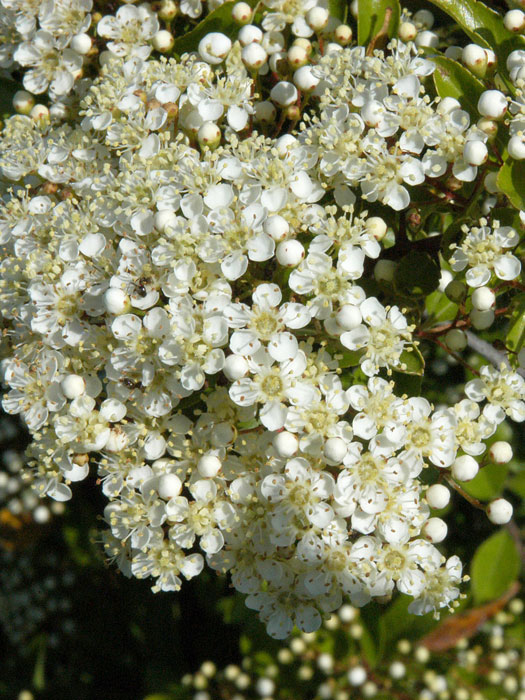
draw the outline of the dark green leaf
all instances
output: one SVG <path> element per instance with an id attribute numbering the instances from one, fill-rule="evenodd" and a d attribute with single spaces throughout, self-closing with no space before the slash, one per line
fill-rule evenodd
<path id="1" fill-rule="evenodd" d="M 336 18 L 342 22 L 345 20 L 345 7 L 346 3 L 342 0 L 328 0 L 328 8 L 331 16 Z"/>
<path id="2" fill-rule="evenodd" d="M 511 479 L 509 485 L 508 483 L 508 488 L 512 491 L 518 495 L 523 499 L 525 499 L 525 471 L 521 472 L 523 473 L 518 474 Z"/>
<path id="3" fill-rule="evenodd" d="M 366 46 L 374 36 L 376 36 L 382 28 L 385 21 L 385 16 L 388 8 L 392 9 L 392 14 L 388 28 L 388 35 L 390 39 L 396 34 L 401 14 L 399 0 L 358 0 L 358 44 Z"/>
<path id="4" fill-rule="evenodd" d="M 22 86 L 11 80 L 4 78 L 0 78 L 0 116 L 9 115 L 14 113 L 12 102 L 13 97 L 16 92 L 22 88 Z"/>
<path id="5" fill-rule="evenodd" d="M 448 321 L 452 321 L 456 317 L 459 306 L 454 303 L 443 293 L 439 291 L 435 291 L 426 298 L 425 303 L 425 307 L 429 317 L 428 322 L 431 324 Z"/>
<path id="6" fill-rule="evenodd" d="M 440 278 L 440 267 L 428 253 L 417 251 L 412 251 L 402 258 L 396 268 L 394 278 L 394 284 L 396 288 L 403 296 L 418 297 L 426 296 L 432 292 L 438 287 Z"/>
<path id="7" fill-rule="evenodd" d="M 473 497 L 485 501 L 489 501 L 499 496 L 505 483 L 508 470 L 507 465 L 493 464 L 489 464 L 481 469 L 473 480 L 466 482 L 461 482 L 462 488 Z"/>
<path id="8" fill-rule="evenodd" d="M 421 394 L 422 376 L 417 374 L 412 374 L 400 372 L 393 370 L 391 378 L 395 384 L 395 393 L 400 396 L 405 394 L 408 396 L 418 396 Z"/>
<path id="9" fill-rule="evenodd" d="M 463 108 L 469 112 L 471 117 L 475 122 L 479 118 L 479 114 L 477 110 L 477 103 L 480 95 L 485 89 L 483 83 L 474 76 L 470 71 L 454 60 L 441 56 L 436 56 L 431 58 L 437 67 L 433 74 L 433 78 L 437 93 L 441 97 L 452 97 L 457 99 L 461 104 Z"/>
<path id="10" fill-rule="evenodd" d="M 525 163 L 522 161 L 516 161 L 508 156 L 504 163 L 500 169 L 497 178 L 497 184 L 499 188 L 508 198 L 513 205 L 518 209 L 525 209 Z"/>
<path id="11" fill-rule="evenodd" d="M 476 605 L 495 599 L 504 594 L 518 575 L 520 564 L 520 558 L 514 540 L 506 530 L 502 529 L 483 542 L 477 549 L 472 562 L 471 571 L 471 587 Z"/>

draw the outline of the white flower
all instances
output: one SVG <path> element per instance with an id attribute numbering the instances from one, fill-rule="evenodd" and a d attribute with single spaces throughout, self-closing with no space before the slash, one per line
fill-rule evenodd
<path id="1" fill-rule="evenodd" d="M 110 40 L 107 45 L 108 49 L 117 56 L 121 57 L 132 56 L 146 59 L 151 52 L 152 48 L 148 43 L 159 29 L 159 23 L 156 15 L 146 3 L 140 6 L 128 5 L 120 7 L 114 15 L 106 15 L 97 23 L 97 32 L 100 36 Z"/>
<path id="2" fill-rule="evenodd" d="M 31 68 L 25 74 L 23 79 L 24 87 L 30 92 L 37 94 L 44 93 L 48 87 L 55 96 L 61 96 L 69 93 L 82 66 L 82 57 L 70 49 L 58 49 L 52 34 L 43 30 L 39 30 L 30 41 L 22 42 L 15 52 L 14 57 L 22 66 Z"/>
<path id="3" fill-rule="evenodd" d="M 483 414 L 488 421 L 496 425 L 500 424 L 507 415 L 516 422 L 523 422 L 525 418 L 525 380 L 517 373 L 503 366 L 499 370 L 489 365 L 483 365 L 480 370 L 480 377 L 469 381 L 465 386 L 465 392 L 470 400 L 480 403 L 485 399 L 489 402 L 483 407 Z"/>

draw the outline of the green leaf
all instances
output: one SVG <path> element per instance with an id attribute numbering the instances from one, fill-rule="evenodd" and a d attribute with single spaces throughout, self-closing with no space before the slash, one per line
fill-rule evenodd
<path id="1" fill-rule="evenodd" d="M 354 367 L 359 365 L 361 356 L 363 355 L 363 351 L 359 350 L 355 351 L 345 350 L 337 353 L 336 359 L 338 359 L 339 367 L 343 369 L 343 368 Z"/>
<path id="2" fill-rule="evenodd" d="M 475 498 L 485 501 L 489 501 L 499 496 L 505 483 L 508 471 L 507 465 L 493 464 L 489 464 L 481 469 L 473 480 L 466 482 L 460 482 L 463 489 L 469 494 Z"/>
<path id="3" fill-rule="evenodd" d="M 487 539 L 479 546 L 474 555 L 471 567 L 471 587 L 475 603 L 478 604 L 498 598 L 505 593 L 518 574 L 520 565 L 520 558 L 513 539 L 506 529 L 502 529 Z"/>
<path id="4" fill-rule="evenodd" d="M 506 195 L 515 208 L 520 209 L 525 209 L 525 163 L 522 161 L 517 161 L 507 156 L 497 175 L 497 185 L 502 192 Z"/>
<path id="5" fill-rule="evenodd" d="M 525 499 L 525 470 L 512 478 L 509 483 L 508 486 L 509 489 L 518 495 L 523 499 Z"/>
<path id="6" fill-rule="evenodd" d="M 362 653 L 371 668 L 374 668 L 380 660 L 380 654 L 379 645 L 382 607 L 378 603 L 372 602 L 360 610 L 360 620 L 363 626 L 363 632 L 359 640 Z"/>
<path id="7" fill-rule="evenodd" d="M 415 615 L 408 612 L 408 607 L 414 598 L 399 593 L 381 617 L 379 644 L 379 654 L 382 659 L 387 658 L 395 652 L 395 642 L 402 638 L 418 639 L 431 630 L 437 624 L 431 612 L 424 615 Z"/>
<path id="8" fill-rule="evenodd" d="M 397 372 L 406 373 L 416 375 L 423 375 L 425 364 L 424 359 L 420 351 L 414 346 L 409 350 L 404 350 L 400 357 L 400 362 L 407 367 L 403 370 L 399 366 L 395 368 Z"/>
<path id="9" fill-rule="evenodd" d="M 396 290 L 404 296 L 415 297 L 420 297 L 428 295 L 432 292 L 439 286 L 440 276 L 440 267 L 431 256 L 427 253 L 419 251 L 412 251 L 401 259 L 396 268 L 394 276 L 394 283 Z"/>
<path id="10" fill-rule="evenodd" d="M 390 39 L 397 33 L 401 12 L 399 0 L 358 0 L 358 43 L 364 46 L 368 45 L 372 38 L 377 35 L 383 26 L 387 9 L 390 8 L 392 13 L 388 28 L 388 35 Z"/>
<path id="11" fill-rule="evenodd" d="M 498 70 L 506 71 L 506 58 L 512 50 L 525 47 L 525 39 L 507 30 L 504 25 L 502 15 L 477 0 L 430 0 L 433 4 L 446 13 L 456 21 L 474 43 L 494 50 L 498 58 Z"/>
<path id="12" fill-rule="evenodd" d="M 404 394 L 408 396 L 419 396 L 421 393 L 422 379 L 422 375 L 406 373 L 400 372 L 393 370 L 391 378 L 395 384 L 395 393 L 400 396 Z"/>
<path id="13" fill-rule="evenodd" d="M 336 18 L 342 22 L 344 22 L 345 18 L 345 7 L 346 3 L 341 0 L 328 0 L 328 9 L 331 16 Z"/>
<path id="14" fill-rule="evenodd" d="M 506 346 L 515 353 L 519 353 L 525 342 L 525 293 L 521 293 L 514 298 L 512 305 L 512 311 L 509 329 L 506 338 Z"/>
<path id="15" fill-rule="evenodd" d="M 435 63 L 437 67 L 433 74 L 433 78 L 437 93 L 441 97 L 452 97 L 457 99 L 461 104 L 463 108 L 467 110 L 474 121 L 478 120 L 479 116 L 477 109 L 478 98 L 485 89 L 485 85 L 478 79 L 468 70 L 460 64 L 452 59 L 441 56 L 434 56 L 431 60 Z"/>
<path id="16" fill-rule="evenodd" d="M 443 293 L 439 291 L 435 291 L 426 298 L 425 303 L 426 310 L 429 316 L 428 322 L 432 324 L 455 320 L 459 306 L 453 302 Z"/>
<path id="17" fill-rule="evenodd" d="M 207 34 L 211 32 L 221 32 L 233 40 L 236 39 L 239 28 L 239 25 L 235 23 L 232 17 L 232 9 L 237 2 L 233 1 L 224 3 L 213 11 L 191 31 L 175 39 L 175 43 L 172 51 L 179 56 L 186 52 L 195 51 L 201 39 Z M 253 8 L 256 3 L 252 0 L 246 0 Z"/>

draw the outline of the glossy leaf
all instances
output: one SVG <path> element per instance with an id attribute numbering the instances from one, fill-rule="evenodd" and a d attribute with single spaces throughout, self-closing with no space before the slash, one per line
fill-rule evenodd
<path id="1" fill-rule="evenodd" d="M 506 346 L 514 353 L 519 353 L 525 342 L 525 294 L 519 294 L 514 300 L 512 307 L 512 313 L 508 332 L 506 338 Z"/>
<path id="2" fill-rule="evenodd" d="M 513 539 L 506 529 L 502 529 L 487 539 L 479 546 L 474 555 L 471 568 L 471 589 L 476 603 L 481 603 L 493 600 L 504 594 L 515 580 L 518 574 L 520 565 L 520 558 Z"/>
<path id="3" fill-rule="evenodd" d="M 388 37 L 393 37 L 397 31 L 401 14 L 401 10 L 399 0 L 358 0 L 358 44 L 365 46 L 377 35 L 384 25 L 386 13 L 388 8 L 392 9 L 392 14 L 388 28 Z"/>
<path id="4" fill-rule="evenodd" d="M 429 318 L 429 323 L 433 324 L 448 321 L 452 321 L 456 317 L 459 306 L 453 302 L 443 293 L 439 291 L 435 291 L 426 298 L 425 303 L 425 308 Z"/>
<path id="5" fill-rule="evenodd" d="M 405 365 L 405 369 L 396 366 L 396 371 L 410 374 L 419 375 L 423 375 L 425 364 L 424 359 L 420 351 L 414 346 L 409 350 L 405 350 L 401 355 L 400 360 L 403 365 Z"/>
<path id="6" fill-rule="evenodd" d="M 507 465 L 493 464 L 489 464 L 481 469 L 473 480 L 466 482 L 461 482 L 462 488 L 469 494 L 475 498 L 485 501 L 489 501 L 499 496 L 505 483 L 508 470 Z"/>
<path id="7" fill-rule="evenodd" d="M 499 188 L 508 198 L 513 205 L 518 209 L 525 209 L 525 163 L 522 161 L 517 161 L 508 157 L 500 169 L 497 178 L 497 184 Z"/>
<path id="8" fill-rule="evenodd" d="M 477 103 L 480 95 L 485 89 L 483 83 L 475 77 L 472 73 L 459 63 L 443 56 L 436 56 L 431 59 L 437 67 L 433 74 L 433 78 L 437 93 L 441 97 L 452 97 L 457 99 L 465 110 L 469 112 L 471 117 L 475 122 L 479 118 L 479 114 L 477 110 Z"/>

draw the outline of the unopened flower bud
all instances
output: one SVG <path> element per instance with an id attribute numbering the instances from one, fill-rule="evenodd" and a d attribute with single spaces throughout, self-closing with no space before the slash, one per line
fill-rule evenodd
<path id="1" fill-rule="evenodd" d="M 508 105 L 507 97 L 500 90 L 487 90 L 481 94 L 478 101 L 477 108 L 480 114 L 486 117 L 497 120 L 502 118 L 507 111 Z"/>
<path id="2" fill-rule="evenodd" d="M 416 38 L 418 32 L 416 26 L 412 22 L 406 21 L 399 25 L 398 35 L 401 40 L 405 42 L 412 41 Z"/>
<path id="3" fill-rule="evenodd" d="M 491 119 L 485 117 L 481 117 L 477 123 L 477 127 L 491 139 L 497 135 L 498 129 L 498 123 Z"/>
<path id="4" fill-rule="evenodd" d="M 345 330 L 351 330 L 361 324 L 362 320 L 362 315 L 358 305 L 344 304 L 339 310 L 336 315 L 338 325 Z"/>
<path id="5" fill-rule="evenodd" d="M 377 262 L 374 267 L 374 277 L 377 282 L 383 282 L 390 283 L 393 281 L 395 272 L 397 265 L 396 261 L 384 259 Z"/>
<path id="6" fill-rule="evenodd" d="M 435 19 L 433 14 L 430 10 L 422 9 L 416 12 L 413 17 L 414 22 L 426 29 L 431 29 L 434 24 Z"/>
<path id="7" fill-rule="evenodd" d="M 375 216 L 367 219 L 365 223 L 365 226 L 367 230 L 375 239 L 379 241 L 383 239 L 387 232 L 388 228 L 386 222 L 381 217 Z"/>
<path id="8" fill-rule="evenodd" d="M 263 224 L 263 228 L 264 232 L 271 236 L 277 243 L 285 239 L 289 232 L 290 228 L 288 221 L 283 217 L 279 215 L 272 215 L 267 218 Z"/>
<path id="9" fill-rule="evenodd" d="M 494 311 L 490 309 L 482 311 L 474 309 L 470 312 L 469 316 L 473 327 L 478 330 L 484 330 L 490 327 L 494 321 L 495 317 Z"/>
<path id="10" fill-rule="evenodd" d="M 305 65 L 296 70 L 293 77 L 293 80 L 298 89 L 307 93 L 312 92 L 316 88 L 319 83 L 319 78 L 315 76 L 311 66 Z"/>
<path id="11" fill-rule="evenodd" d="M 261 101 L 254 104 L 254 119 L 258 122 L 264 124 L 270 124 L 274 122 L 276 118 L 277 112 L 275 106 L 271 102 L 267 101 Z"/>
<path id="12" fill-rule="evenodd" d="M 26 115 L 30 114 L 35 104 L 35 98 L 28 92 L 24 90 L 19 90 L 14 94 L 13 99 L 13 106 L 16 111 L 21 114 Z"/>
<path id="13" fill-rule="evenodd" d="M 461 108 L 461 105 L 457 99 L 452 97 L 444 97 L 438 102 L 437 109 L 437 113 L 444 115 L 449 114 L 453 111 Z"/>
<path id="14" fill-rule="evenodd" d="M 366 681 L 367 677 L 367 673 L 365 669 L 361 666 L 356 666 L 347 672 L 347 678 L 350 685 L 354 687 L 357 687 L 361 685 Z"/>
<path id="15" fill-rule="evenodd" d="M 197 133 L 197 140 L 201 146 L 206 146 L 211 149 L 215 148 L 220 144 L 221 138 L 221 131 L 217 124 L 208 120 L 201 125 Z"/>
<path id="16" fill-rule="evenodd" d="M 350 44 L 353 36 L 351 27 L 345 24 L 340 24 L 334 31 L 334 37 L 335 41 L 343 46 L 346 46 Z"/>
<path id="17" fill-rule="evenodd" d="M 286 107 L 296 102 L 298 98 L 297 88 L 291 83 L 287 81 L 280 81 L 271 89 L 270 96 L 271 100 L 281 107 Z"/>
<path id="18" fill-rule="evenodd" d="M 305 250 L 303 245 L 295 239 L 290 239 L 292 240 L 283 241 L 277 246 L 276 253 L 276 258 L 280 265 L 292 267 L 299 264 L 305 256 Z"/>
<path id="19" fill-rule="evenodd" d="M 241 25 L 245 25 L 251 21 L 253 14 L 252 8 L 245 2 L 237 2 L 232 9 L 232 18 L 236 23 Z"/>
<path id="20" fill-rule="evenodd" d="M 169 474 L 164 474 L 159 477 L 157 491 L 160 498 L 167 500 L 179 496 L 182 490 L 182 481 L 176 474 L 168 473 Z"/>
<path id="21" fill-rule="evenodd" d="M 435 484 L 430 486 L 426 492 L 425 497 L 429 506 L 434 509 L 442 509 L 446 507 L 450 500 L 450 492 L 448 488 L 441 484 Z"/>
<path id="22" fill-rule="evenodd" d="M 510 157 L 516 160 L 521 160 L 525 159 L 525 140 L 522 136 L 518 135 L 513 135 L 510 139 L 507 145 L 507 149 Z"/>
<path id="23" fill-rule="evenodd" d="M 454 303 L 458 304 L 462 302 L 466 298 L 467 292 L 467 287 L 464 282 L 457 280 L 453 280 L 446 286 L 445 293 L 448 299 Z"/>
<path id="24" fill-rule="evenodd" d="M 418 47 L 423 48 L 436 48 L 439 44 L 439 38 L 437 34 L 431 31 L 425 30 L 418 33 L 414 42 Z"/>
<path id="25" fill-rule="evenodd" d="M 482 141 L 474 140 L 470 140 L 465 143 L 463 154 L 465 160 L 469 165 L 476 166 L 482 165 L 488 159 L 488 150 L 486 146 Z"/>
<path id="26" fill-rule="evenodd" d="M 488 287 L 484 286 L 478 288 L 473 291 L 471 299 L 473 308 L 480 311 L 485 311 L 491 309 L 495 305 L 496 299 L 496 294 Z"/>
<path id="27" fill-rule="evenodd" d="M 241 58 L 246 67 L 250 70 L 255 71 L 260 69 L 267 61 L 268 55 L 264 48 L 259 43 L 253 42 L 242 48 L 241 54 Z"/>
<path id="28" fill-rule="evenodd" d="M 161 0 L 160 7 L 157 13 L 159 19 L 165 21 L 169 21 L 173 20 L 176 16 L 178 12 L 178 7 L 177 3 L 173 0 Z"/>
<path id="29" fill-rule="evenodd" d="M 452 465 L 451 470 L 452 476 L 459 481 L 469 481 L 476 477 L 479 470 L 479 464 L 471 455 L 464 455 L 457 458 Z"/>
<path id="30" fill-rule="evenodd" d="M 263 33 L 261 29 L 255 25 L 249 24 L 244 26 L 239 30 L 238 35 L 238 39 L 241 45 L 246 46 L 250 44 L 255 42 L 260 43 L 263 38 Z"/>
<path id="31" fill-rule="evenodd" d="M 297 436 L 290 432 L 284 430 L 276 434 L 273 440 L 273 445 L 277 453 L 280 457 L 287 458 L 291 457 L 296 454 L 299 448 L 299 442 Z"/>
<path id="32" fill-rule="evenodd" d="M 308 11 L 305 18 L 308 25 L 316 32 L 320 32 L 327 26 L 329 18 L 329 14 L 328 10 L 324 8 L 319 6 L 315 6 Z"/>
<path id="33" fill-rule="evenodd" d="M 86 383 L 84 378 L 76 374 L 69 374 L 62 380 L 61 384 L 62 392 L 66 398 L 72 400 L 84 394 L 86 387 Z"/>
<path id="34" fill-rule="evenodd" d="M 39 122 L 45 122 L 49 121 L 50 114 L 49 110 L 45 105 L 41 104 L 35 104 L 30 112 L 30 116 L 34 121 Z"/>
<path id="35" fill-rule="evenodd" d="M 104 294 L 104 303 L 107 311 L 112 314 L 119 315 L 128 312 L 131 306 L 129 296 L 122 289 L 110 287 Z"/>
<path id="36" fill-rule="evenodd" d="M 487 507 L 486 513 L 489 519 L 493 524 L 502 525 L 507 523 L 511 520 L 513 513 L 513 509 L 512 504 L 505 499 L 499 498 L 491 502 Z"/>
<path id="37" fill-rule="evenodd" d="M 461 352 L 466 348 L 467 344 L 467 338 L 465 333 L 460 329 L 453 328 L 448 331 L 445 335 L 444 339 L 445 343 L 450 350 L 457 352 Z"/>
<path id="38" fill-rule="evenodd" d="M 523 31 L 525 28 L 525 13 L 518 9 L 512 9 L 506 13 L 503 19 L 504 26 L 507 30 L 516 33 L 524 32 Z"/>
<path id="39" fill-rule="evenodd" d="M 286 113 L 286 118 L 292 121 L 297 121 L 300 119 L 301 113 L 300 108 L 296 105 L 291 105 L 287 108 Z"/>
<path id="40" fill-rule="evenodd" d="M 458 62 L 461 62 L 462 59 L 463 47 L 454 45 L 447 47 L 444 54 L 446 57 Z"/>
<path id="41" fill-rule="evenodd" d="M 173 35 L 169 31 L 165 30 L 160 30 L 153 36 L 152 40 L 152 44 L 154 49 L 162 53 L 166 53 L 170 51 L 173 47 L 175 42 Z"/>
<path id="42" fill-rule="evenodd" d="M 504 441 L 496 441 L 490 446 L 489 451 L 489 455 L 492 461 L 497 464 L 503 464 L 508 463 L 512 459 L 513 455 L 513 451 L 511 446 L 508 442 Z"/>
<path id="43" fill-rule="evenodd" d="M 245 358 L 240 355 L 233 354 L 226 357 L 223 369 L 223 372 L 230 381 L 234 381 L 243 378 L 248 373 L 249 367 Z"/>
<path id="44" fill-rule="evenodd" d="M 331 437 L 326 442 L 323 451 L 325 458 L 330 465 L 335 465 L 340 464 L 347 453 L 347 446 L 344 440 L 338 437 Z"/>
<path id="45" fill-rule="evenodd" d="M 206 61 L 211 65 L 218 65 L 225 59 L 232 47 L 232 42 L 225 34 L 218 32 L 212 32 L 205 35 L 200 41 L 198 47 L 198 52 L 201 58 Z"/>
<path id="46" fill-rule="evenodd" d="M 288 50 L 287 55 L 288 61 L 291 67 L 295 69 L 299 68 L 305 65 L 308 61 L 308 55 L 305 49 L 300 46 L 294 45 Z"/>
<path id="47" fill-rule="evenodd" d="M 425 539 L 432 543 L 438 543 L 443 541 L 447 537 L 448 528 L 444 520 L 437 517 L 433 517 L 427 520 L 422 529 L 422 533 Z"/>
<path id="48" fill-rule="evenodd" d="M 400 679 L 405 676 L 406 671 L 406 667 L 402 662 L 398 661 L 394 661 L 389 668 L 389 675 L 394 679 Z"/>
<path id="49" fill-rule="evenodd" d="M 212 454 L 204 454 L 199 460 L 197 464 L 197 470 L 202 477 L 207 478 L 212 478 L 216 476 L 222 468 L 222 464 L 218 457 Z"/>
<path id="50" fill-rule="evenodd" d="M 488 58 L 484 48 L 476 44 L 471 43 L 464 47 L 462 54 L 462 61 L 466 67 L 470 69 L 476 76 L 481 77 L 485 76 L 487 69 Z"/>

